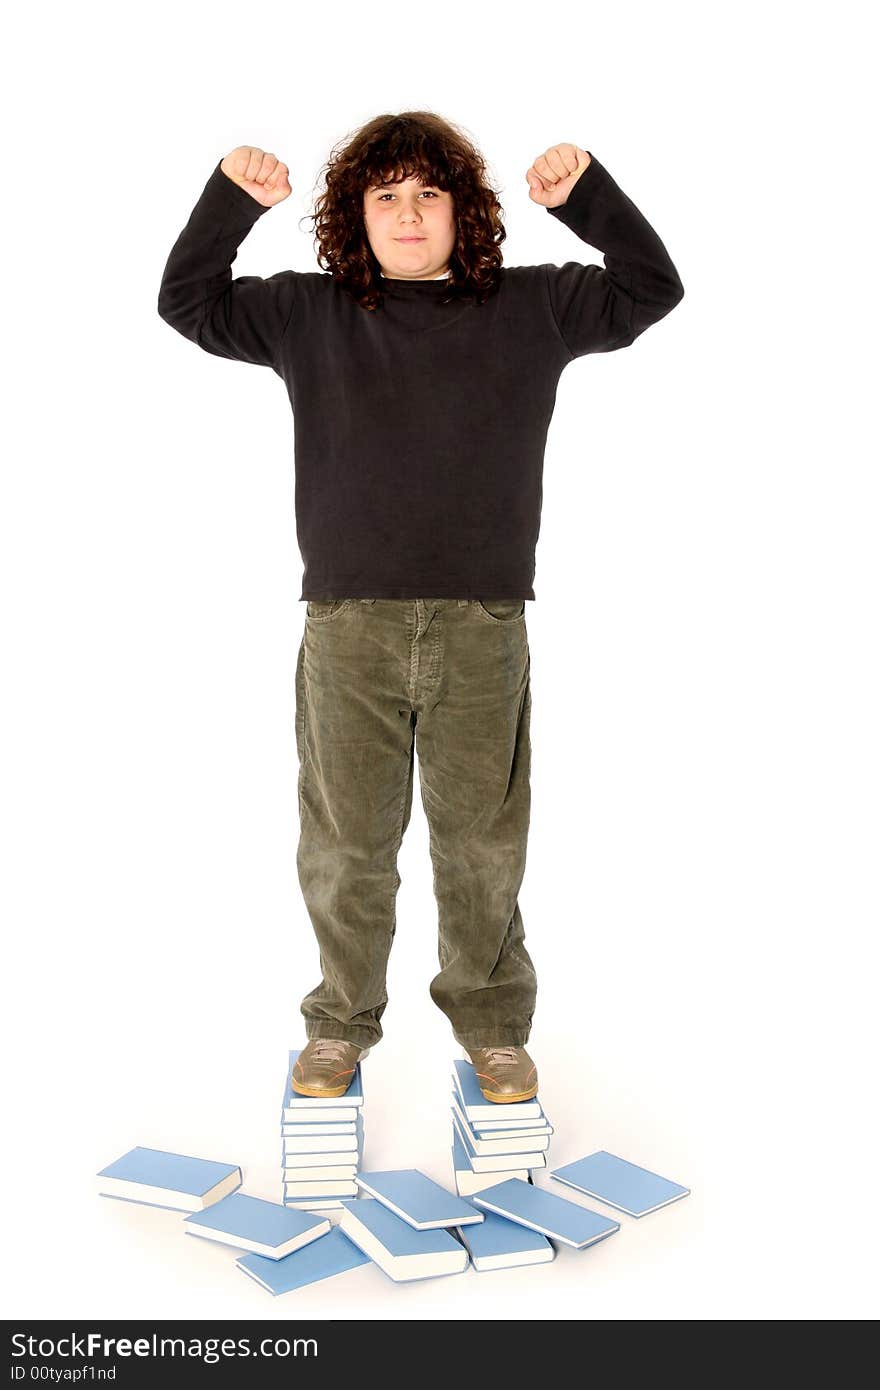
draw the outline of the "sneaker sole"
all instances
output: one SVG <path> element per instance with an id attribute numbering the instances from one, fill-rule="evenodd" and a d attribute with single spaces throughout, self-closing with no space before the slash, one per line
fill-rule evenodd
<path id="1" fill-rule="evenodd" d="M 484 1098 L 495 1103 L 507 1103 L 518 1102 L 532 1098 L 537 1095 L 538 1089 L 537 1084 L 535 1087 L 521 1092 L 509 1094 L 503 1094 L 493 1093 L 483 1090 L 482 1093 Z"/>
<path id="2" fill-rule="evenodd" d="M 311 1087 L 301 1084 L 291 1078 L 292 1089 L 298 1093 L 313 1098 L 336 1098 L 345 1094 L 350 1089 L 351 1081 L 340 1087 L 329 1088 Z"/>

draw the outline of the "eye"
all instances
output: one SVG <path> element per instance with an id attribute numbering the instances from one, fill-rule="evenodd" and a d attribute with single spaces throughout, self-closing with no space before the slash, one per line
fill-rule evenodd
<path id="1" fill-rule="evenodd" d="M 420 197 L 427 193 L 431 198 L 435 198 L 439 196 L 434 190 L 423 190 Z M 391 197 L 396 196 L 388 192 L 386 192 L 379 195 L 377 201 L 381 201 L 386 197 Z"/>

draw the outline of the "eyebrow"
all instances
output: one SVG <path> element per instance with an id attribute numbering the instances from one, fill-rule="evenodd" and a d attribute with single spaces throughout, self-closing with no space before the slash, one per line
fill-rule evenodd
<path id="1" fill-rule="evenodd" d="M 398 182 L 390 183 L 375 184 L 371 185 L 371 191 L 376 190 L 384 190 L 394 188 L 398 186 Z M 439 188 L 438 184 L 432 182 L 428 182 L 421 185 L 425 188 Z"/>

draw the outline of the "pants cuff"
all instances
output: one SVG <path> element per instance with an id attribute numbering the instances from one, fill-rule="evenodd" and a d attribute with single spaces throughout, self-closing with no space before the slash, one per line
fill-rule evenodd
<path id="1" fill-rule="evenodd" d="M 380 1041 L 382 1035 L 371 1031 L 363 1026 L 341 1024 L 326 1021 L 307 1021 L 305 1027 L 308 1040 L 320 1038 L 331 1038 L 352 1043 L 364 1048 L 371 1047 Z"/>
<path id="2" fill-rule="evenodd" d="M 511 1046 L 525 1047 L 528 1041 L 531 1030 L 526 1028 L 514 1029 L 509 1028 L 496 1030 L 490 1037 L 485 1034 L 464 1034 L 454 1031 L 454 1037 L 461 1046 L 468 1049 L 473 1049 L 497 1046 Z"/>

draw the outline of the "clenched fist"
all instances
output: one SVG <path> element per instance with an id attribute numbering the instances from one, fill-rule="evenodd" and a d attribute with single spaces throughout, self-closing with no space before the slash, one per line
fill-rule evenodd
<path id="1" fill-rule="evenodd" d="M 532 200 L 547 208 L 562 206 L 566 201 L 574 184 L 590 163 L 590 156 L 587 151 L 571 143 L 563 143 L 549 148 L 541 155 L 537 157 L 526 173 Z"/>
<path id="2" fill-rule="evenodd" d="M 275 155 L 255 147 L 243 146 L 235 149 L 225 156 L 221 163 L 221 171 L 235 182 L 264 207 L 272 207 L 291 195 L 287 166 L 279 161 Z"/>

